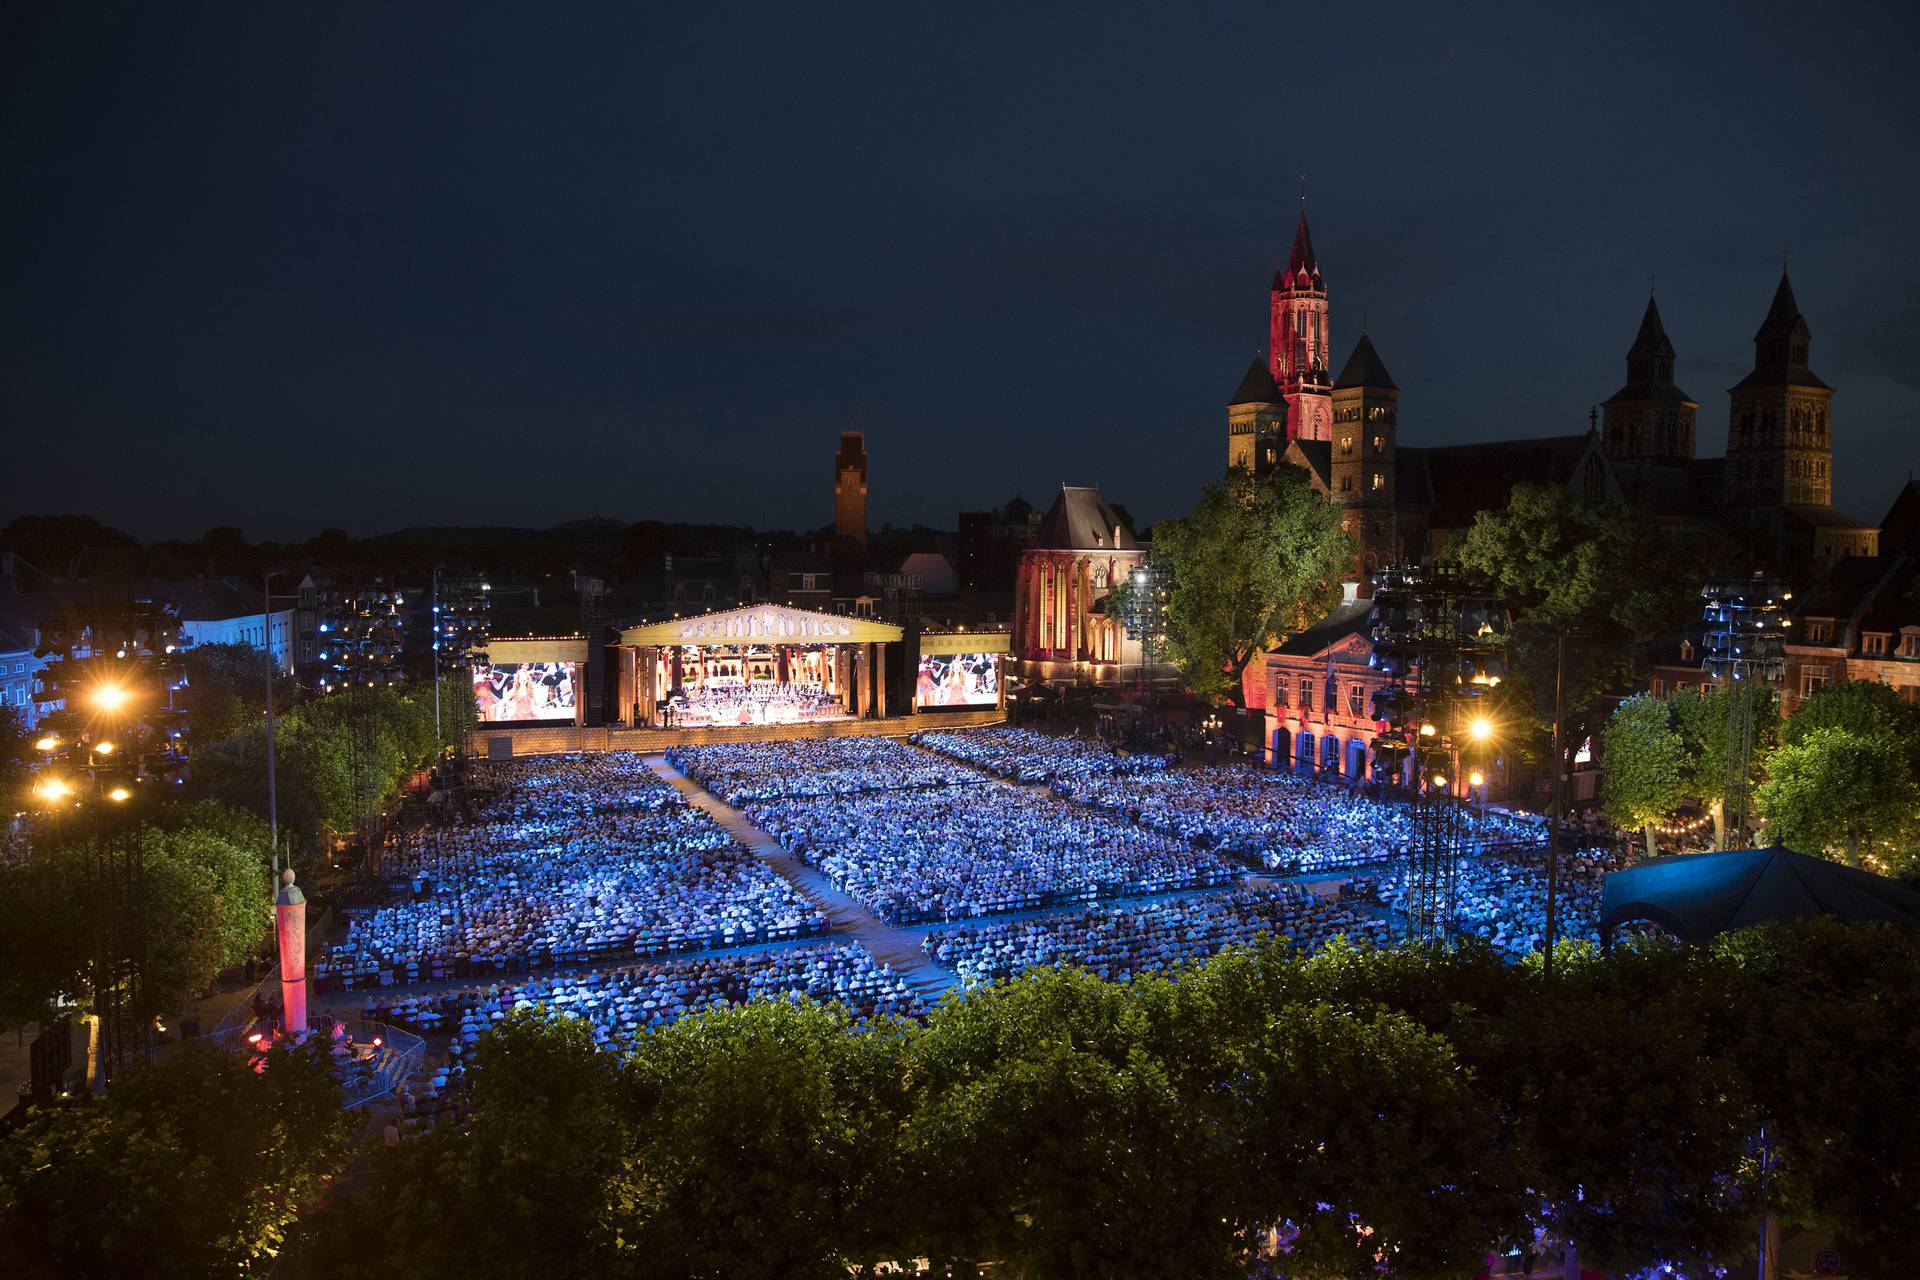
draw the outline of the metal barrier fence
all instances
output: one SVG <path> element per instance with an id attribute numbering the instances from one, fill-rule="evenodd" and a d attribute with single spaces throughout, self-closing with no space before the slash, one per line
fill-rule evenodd
<path id="1" fill-rule="evenodd" d="M 358 1019 L 342 1019 L 338 1022 L 351 1034 L 358 1049 L 372 1049 L 365 1057 L 357 1057 L 345 1067 L 345 1107 L 349 1110 L 364 1106 L 392 1093 L 408 1080 L 421 1072 L 425 1064 L 425 1042 L 420 1036 L 384 1023 Z"/>
<path id="2" fill-rule="evenodd" d="M 423 1069 L 425 1062 L 425 1042 L 419 1035 L 387 1024 L 358 1018 L 326 1019 L 326 1025 L 339 1025 L 352 1039 L 352 1048 L 335 1057 L 345 1096 L 344 1105 L 348 1110 L 364 1106 L 399 1089 L 400 1085 Z M 245 1052 L 260 1033 L 253 1000 L 259 989 L 279 981 L 277 965 L 254 989 L 237 1001 L 212 1031 L 197 1039 L 229 1052 Z"/>

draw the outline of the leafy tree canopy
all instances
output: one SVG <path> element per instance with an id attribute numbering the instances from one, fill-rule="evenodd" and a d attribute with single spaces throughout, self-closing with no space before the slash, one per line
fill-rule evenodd
<path id="1" fill-rule="evenodd" d="M 1769 777 L 1759 790 L 1759 808 L 1779 842 L 1803 852 L 1842 854 L 1848 865 L 1859 866 L 1865 851 L 1879 863 L 1888 851 L 1881 847 L 1911 840 L 1920 817 L 1920 793 L 1904 758 L 1882 738 L 1869 738 L 1842 728 L 1824 727 L 1789 735 L 1797 739 L 1774 753 L 1768 764 Z"/>
<path id="2" fill-rule="evenodd" d="M 1509 653 L 1511 672 L 1503 704 L 1516 713 L 1530 714 L 1540 736 L 1550 735 L 1553 716 L 1556 636 L 1563 631 L 1568 636 L 1564 701 L 1569 729 L 1563 744 L 1570 753 L 1592 732 L 1586 715 L 1597 697 L 1635 681 L 1645 645 L 1659 633 L 1682 625 L 1694 610 L 1702 567 L 1670 545 L 1642 515 L 1622 505 L 1593 503 L 1573 496 L 1563 487 L 1515 484 L 1505 508 L 1480 512 L 1466 534 L 1447 549 L 1450 561 L 1486 581 L 1513 613 L 1517 629 Z"/>
<path id="3" fill-rule="evenodd" d="M 1339 511 L 1314 491 L 1299 469 L 1284 466 L 1262 480 L 1240 467 L 1205 488 L 1200 503 L 1187 516 L 1159 521 L 1154 530 L 1152 558 L 1167 568 L 1172 582 L 1164 637 L 1168 654 L 1195 695 L 1245 704 L 1243 679 L 1248 666 L 1287 633 L 1322 617 L 1339 599 L 1339 581 L 1355 554 L 1354 542 L 1341 526 Z M 1128 584 L 1116 585 L 1108 610 L 1124 610 Z"/>

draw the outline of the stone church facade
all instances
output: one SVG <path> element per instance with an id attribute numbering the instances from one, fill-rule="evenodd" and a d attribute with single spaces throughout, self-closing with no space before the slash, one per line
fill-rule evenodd
<path id="1" fill-rule="evenodd" d="M 1228 406 L 1228 462 L 1264 475 L 1281 465 L 1297 466 L 1336 505 L 1359 549 L 1351 573 L 1364 589 L 1369 574 L 1393 562 L 1431 560 L 1483 510 L 1501 507 L 1518 481 L 1563 486 L 1581 497 L 1633 506 L 1677 540 L 1714 544 L 1739 566 L 1803 578 L 1842 558 L 1877 554 L 1877 530 L 1832 507 L 1832 390 L 1808 367 L 1811 333 L 1784 270 L 1770 308 L 1756 334 L 1754 369 L 1730 390 L 1728 448 L 1725 458 L 1700 458 L 1696 448 L 1696 403 L 1675 382 L 1676 353 L 1652 297 L 1626 356 L 1626 382 L 1589 419 L 1587 432 L 1441 447 L 1407 446 L 1398 436 L 1399 389 L 1365 329 L 1336 376 L 1328 377 L 1332 336 L 1329 283 L 1315 253 L 1303 209 L 1289 256 L 1269 287 L 1269 353 L 1246 370 Z"/>

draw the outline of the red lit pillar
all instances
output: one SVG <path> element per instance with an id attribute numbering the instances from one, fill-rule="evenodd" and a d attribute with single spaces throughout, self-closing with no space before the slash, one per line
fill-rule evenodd
<path id="1" fill-rule="evenodd" d="M 291 1036 L 304 1032 L 307 1026 L 307 1007 L 305 979 L 305 897 L 294 883 L 296 873 L 290 868 L 282 872 L 282 882 L 276 901 L 276 920 L 283 1007 L 287 1031 Z"/>

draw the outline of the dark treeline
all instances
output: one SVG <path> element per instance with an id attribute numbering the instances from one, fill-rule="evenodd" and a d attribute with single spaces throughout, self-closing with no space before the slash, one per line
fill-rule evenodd
<path id="1" fill-rule="evenodd" d="M 1761 1213 L 1830 1227 L 1873 1247 L 1908 1249 L 1920 1199 L 1920 943 L 1910 931 L 1820 924 L 1756 929 L 1694 948 L 1648 945 L 1607 958 L 1569 946 L 1549 985 L 1536 965 L 1507 966 L 1485 951 L 1330 949 L 1308 960 L 1277 944 L 1164 977 L 1111 985 L 1078 971 L 1049 971 L 943 1003 L 928 1021 L 853 1033 L 839 1007 L 771 1002 L 691 1017 L 619 1054 L 597 1052 L 584 1024 L 538 1011 L 512 1014 L 477 1046 L 469 1119 L 377 1155 L 370 1180 L 302 1225 L 297 1274 L 322 1275 L 348 1253 L 424 1276 L 837 1276 L 917 1257 L 956 1275 L 988 1260 L 1016 1276 L 1471 1276 L 1490 1247 L 1529 1241 L 1540 1227 L 1608 1270 L 1748 1253 Z M 1756 1140 L 1764 1124 L 1778 1162 L 1762 1194 Z"/>

